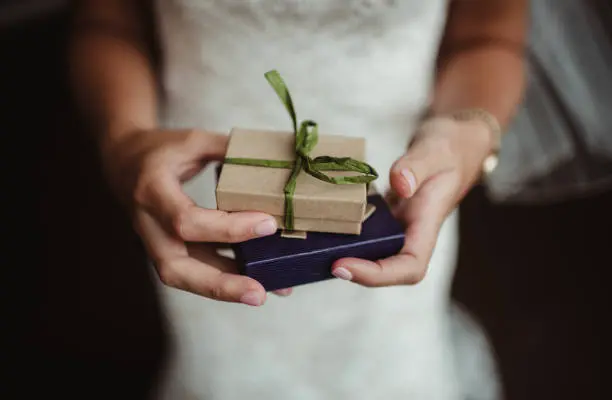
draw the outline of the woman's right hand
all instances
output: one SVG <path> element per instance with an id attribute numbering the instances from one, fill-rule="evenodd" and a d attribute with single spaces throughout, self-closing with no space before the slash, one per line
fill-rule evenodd
<path id="1" fill-rule="evenodd" d="M 136 230 L 141 237 L 163 283 L 170 286 L 220 301 L 239 302 L 253 306 L 263 305 L 266 298 L 266 292 L 262 285 L 254 279 L 238 274 L 234 261 L 218 254 L 217 249 L 221 243 L 234 243 L 272 234 L 278 229 L 274 217 L 258 212 L 240 212 L 230 213 L 198 207 L 182 190 L 182 183 L 194 176 L 211 161 L 222 160 L 227 152 L 228 136 L 200 131 L 167 131 L 159 130 L 136 132 L 125 135 L 123 140 L 101 146 L 104 170 L 113 189 L 130 210 Z"/>

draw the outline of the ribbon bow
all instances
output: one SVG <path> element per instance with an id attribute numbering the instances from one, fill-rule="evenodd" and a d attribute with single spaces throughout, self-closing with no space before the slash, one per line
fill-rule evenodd
<path id="1" fill-rule="evenodd" d="M 313 159 L 309 155 L 318 142 L 318 124 L 311 120 L 304 121 L 298 126 L 296 115 L 288 88 L 280 75 L 277 71 L 273 70 L 266 73 L 265 77 L 275 91 L 291 117 L 295 136 L 295 161 L 287 161 L 244 158 L 226 158 L 225 163 L 230 164 L 292 169 L 292 172 L 284 188 L 285 202 L 285 229 L 294 230 L 294 214 L 293 199 L 296 187 L 297 177 L 302 170 L 308 174 L 322 181 L 334 184 L 367 184 L 378 178 L 378 174 L 375 169 L 366 163 L 347 157 L 340 157 L 320 156 Z M 346 171 L 357 172 L 362 175 L 348 176 L 329 176 L 323 171 Z"/>

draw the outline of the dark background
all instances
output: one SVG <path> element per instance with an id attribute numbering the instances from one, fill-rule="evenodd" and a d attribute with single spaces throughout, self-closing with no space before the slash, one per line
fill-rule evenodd
<path id="1" fill-rule="evenodd" d="M 145 263 L 144 253 L 123 212 L 111 196 L 99 171 L 96 151 L 76 116 L 69 89 L 66 50 L 69 14 L 62 1 L 0 1 L 0 132 L 2 141 L 3 201 L 2 304 L 2 329 L 4 340 L 2 389 L 13 394 L 2 398 L 30 398 L 37 394 L 87 398 L 147 398 L 168 348 L 168 339 L 153 282 L 154 276 Z M 607 380 L 611 332 L 607 324 L 610 301 L 608 278 L 612 196 L 608 193 L 567 204 L 542 207 L 492 206 L 480 187 L 471 192 L 461 207 L 462 240 L 454 296 L 475 311 L 490 334 L 498 354 L 509 399 L 612 399 Z"/>
<path id="2" fill-rule="evenodd" d="M 69 15 L 62 2 L 28 1 L 0 1 L 0 113 L 3 183 L 1 191 L 4 204 L 2 282 L 2 329 L 5 345 L 0 356 L 6 364 L 1 383 L 9 398 L 33 398 L 34 394 L 60 395 L 64 398 L 145 398 L 161 362 L 167 343 L 157 298 L 141 247 L 122 211 L 111 196 L 100 174 L 95 150 L 75 115 L 67 78 L 69 71 L 66 54 Z"/>

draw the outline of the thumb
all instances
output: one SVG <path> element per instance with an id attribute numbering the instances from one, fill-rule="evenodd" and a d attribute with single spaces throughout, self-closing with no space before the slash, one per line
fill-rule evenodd
<path id="1" fill-rule="evenodd" d="M 390 171 L 390 185 L 400 198 L 409 198 L 413 196 L 425 182 L 439 174 L 451 168 L 451 158 L 448 151 L 444 151 L 446 144 L 439 140 L 435 140 L 424 137 L 414 141 L 404 156 L 398 159 L 393 165 Z"/>
<path id="2" fill-rule="evenodd" d="M 172 166 L 172 173 L 183 183 L 190 180 L 199 173 L 209 162 L 221 161 L 225 158 L 229 142 L 228 136 L 224 134 L 204 131 L 187 131 L 181 132 L 183 136 L 170 132 L 179 138 L 172 146 L 169 146 L 172 150 L 168 152 L 167 165 Z"/>
<path id="3" fill-rule="evenodd" d="M 218 161 L 223 160 L 226 154 L 229 142 L 229 136 L 224 134 L 204 131 L 193 131 L 188 134 L 187 140 L 184 140 L 181 152 L 189 159 L 204 159 L 208 161 Z"/>

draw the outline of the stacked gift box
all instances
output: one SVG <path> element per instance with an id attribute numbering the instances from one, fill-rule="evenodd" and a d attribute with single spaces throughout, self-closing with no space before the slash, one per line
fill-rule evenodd
<path id="1" fill-rule="evenodd" d="M 265 75 L 286 107 L 293 121 L 293 132 L 263 131 L 236 128 L 232 130 L 225 162 L 220 171 L 216 192 L 218 209 L 230 212 L 257 211 L 266 213 L 276 217 L 280 230 L 274 235 L 235 244 L 233 248 L 242 273 L 257 280 L 269 291 L 331 279 L 331 266 L 338 258 L 355 257 L 374 261 L 397 254 L 404 245 L 404 229 L 393 217 L 382 197 L 373 191 L 371 184 L 377 177 L 376 171 L 364 162 L 366 147 L 364 138 L 318 134 L 318 126 L 310 120 L 298 125 L 289 92 L 277 72 L 272 71 Z"/>

